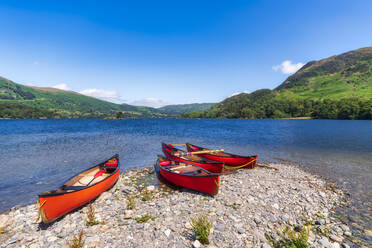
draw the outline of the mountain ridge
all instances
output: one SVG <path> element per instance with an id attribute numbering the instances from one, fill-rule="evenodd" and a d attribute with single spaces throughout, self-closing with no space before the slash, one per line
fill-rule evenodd
<path id="1" fill-rule="evenodd" d="M 183 106 L 179 107 L 174 107 L 178 105 L 172 105 L 171 111 L 167 111 L 167 108 L 163 109 L 159 109 L 143 106 L 137 106 L 126 104 L 117 104 L 81 94 L 77 92 L 58 89 L 50 87 L 46 87 L 28 86 L 16 83 L 10 80 L 0 76 L 0 118 L 115 118 L 117 115 L 121 118 L 153 118 L 172 117 L 186 112 Z M 199 107 L 189 108 L 189 112 L 199 110 Z M 178 111 L 177 108 L 183 108 Z"/>
<path id="2" fill-rule="evenodd" d="M 294 74 L 290 76 L 282 83 L 273 90 L 267 89 L 261 89 L 251 93 L 242 93 L 238 95 L 230 97 L 212 107 L 211 109 L 201 113 L 191 113 L 183 115 L 183 117 L 198 118 L 202 117 L 209 118 L 288 118 L 305 117 L 339 119 L 372 119 L 372 47 L 366 47 L 315 61 L 311 61 L 307 63 Z"/>

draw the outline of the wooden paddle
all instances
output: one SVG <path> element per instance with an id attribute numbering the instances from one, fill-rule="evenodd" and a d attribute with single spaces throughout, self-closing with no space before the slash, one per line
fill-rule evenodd
<path id="1" fill-rule="evenodd" d="M 173 154 L 177 156 L 187 155 L 187 156 L 200 154 L 209 153 L 213 153 L 222 152 L 225 150 L 221 149 L 216 149 L 218 150 L 207 150 L 192 152 L 177 152 Z"/>
<path id="2" fill-rule="evenodd" d="M 100 176 L 105 173 L 105 170 L 101 170 L 96 173 L 95 174 L 93 177 L 93 179 L 85 186 L 87 186 L 93 181 Z"/>

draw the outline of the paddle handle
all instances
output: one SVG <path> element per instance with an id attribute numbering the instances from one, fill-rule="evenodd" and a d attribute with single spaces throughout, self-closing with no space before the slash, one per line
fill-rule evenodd
<path id="1" fill-rule="evenodd" d="M 218 150 L 207 150 L 192 152 L 185 152 L 187 153 L 181 152 L 176 152 L 175 155 L 180 155 L 178 156 L 185 155 L 189 155 L 187 156 L 194 155 L 208 153 L 213 153 L 222 152 L 225 150 L 221 149 L 216 149 Z"/>

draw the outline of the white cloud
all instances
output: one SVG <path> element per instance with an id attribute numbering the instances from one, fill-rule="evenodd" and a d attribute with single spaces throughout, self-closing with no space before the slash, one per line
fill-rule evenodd
<path id="1" fill-rule="evenodd" d="M 296 64 L 291 64 L 293 63 L 289 60 L 285 60 L 287 61 L 283 61 L 280 65 L 273 66 L 272 69 L 276 71 L 280 70 L 282 73 L 286 74 L 290 74 L 294 73 L 300 69 L 300 68 L 304 66 L 304 64 L 300 62 Z"/>
<path id="2" fill-rule="evenodd" d="M 169 103 L 160 99 L 152 98 L 146 98 L 144 99 L 143 99 L 131 102 L 130 104 L 138 106 L 143 106 L 152 107 L 156 108 L 164 106 L 169 105 Z"/>
<path id="3" fill-rule="evenodd" d="M 34 60 L 33 65 L 39 65 L 40 64 L 39 61 L 35 61 Z"/>
<path id="4" fill-rule="evenodd" d="M 229 97 L 232 97 L 240 94 L 243 93 L 249 94 L 249 91 L 246 90 L 242 92 L 236 92 L 230 95 Z"/>
<path id="5" fill-rule="evenodd" d="M 66 90 L 67 91 L 71 89 L 66 85 L 68 84 L 63 83 L 62 84 L 58 84 L 54 86 L 51 87 L 54 88 L 62 90 Z"/>
<path id="6" fill-rule="evenodd" d="M 123 103 L 124 101 L 119 94 L 115 91 L 114 91 L 99 89 L 91 88 L 93 89 L 86 89 L 79 92 L 81 94 L 83 94 L 89 96 L 107 101 L 118 103 Z"/>

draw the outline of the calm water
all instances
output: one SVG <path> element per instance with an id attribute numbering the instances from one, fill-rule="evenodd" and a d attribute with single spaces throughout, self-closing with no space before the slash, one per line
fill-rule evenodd
<path id="1" fill-rule="evenodd" d="M 372 203 L 372 121 L 302 120 L 238 120 L 152 119 L 110 120 L 61 120 L 0 120 L 0 212 L 13 206 L 36 202 L 37 193 L 59 186 L 67 179 L 76 173 L 116 153 L 120 154 L 123 168 L 147 166 L 152 164 L 157 154 L 161 153 L 160 142 L 182 143 L 189 142 L 212 148 L 223 148 L 227 151 L 243 154 L 258 154 L 261 161 L 276 161 L 283 159 L 298 163 L 304 168 L 325 176 L 338 183 L 350 191 L 353 201 L 349 208 L 340 210 L 341 215 L 350 215 L 349 220 L 357 222 L 365 228 L 371 229 Z"/>

